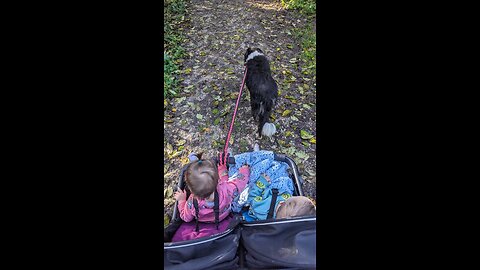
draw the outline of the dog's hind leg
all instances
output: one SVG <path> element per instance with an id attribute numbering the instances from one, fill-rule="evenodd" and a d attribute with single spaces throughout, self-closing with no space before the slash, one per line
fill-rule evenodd
<path id="1" fill-rule="evenodd" d="M 252 117 L 253 117 L 255 121 L 260 121 L 258 120 L 260 105 L 259 103 L 254 101 L 255 100 L 251 100 L 251 109 Z"/>

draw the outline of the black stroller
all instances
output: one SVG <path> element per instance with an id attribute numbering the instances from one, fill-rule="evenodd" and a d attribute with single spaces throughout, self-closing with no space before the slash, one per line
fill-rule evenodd
<path id="1" fill-rule="evenodd" d="M 171 222 L 164 230 L 164 268 L 174 270 L 185 269 L 190 270 L 211 269 L 316 269 L 316 216 L 311 216 L 288 219 L 265 220 L 250 222 L 243 221 L 241 215 L 234 215 L 226 230 L 217 234 L 192 240 L 177 242 L 170 242 L 173 235 L 182 222 L 177 211 L 177 203 L 175 203 Z M 303 196 L 301 187 L 302 180 L 295 162 L 287 156 L 282 154 L 275 154 L 274 159 L 288 164 L 290 177 L 294 182 L 294 196 Z M 184 190 L 185 184 L 183 175 L 188 164 L 180 172 L 178 187 Z M 230 157 L 228 163 L 235 164 L 235 159 Z"/>

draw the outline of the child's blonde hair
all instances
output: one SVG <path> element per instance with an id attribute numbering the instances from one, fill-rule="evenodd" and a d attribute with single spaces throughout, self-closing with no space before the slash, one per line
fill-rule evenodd
<path id="1" fill-rule="evenodd" d="M 209 197 L 215 190 L 217 186 L 219 178 L 217 167 L 213 160 L 201 160 L 201 154 L 198 154 L 200 159 L 190 164 L 186 172 L 186 178 L 185 176 L 186 183 L 192 194 L 193 194 L 200 199 L 204 199 Z"/>
<path id="2" fill-rule="evenodd" d="M 276 219 L 285 218 L 298 217 L 303 216 L 316 215 L 316 208 L 312 201 L 308 198 L 304 196 L 293 196 L 288 199 L 279 206 L 276 213 Z"/>

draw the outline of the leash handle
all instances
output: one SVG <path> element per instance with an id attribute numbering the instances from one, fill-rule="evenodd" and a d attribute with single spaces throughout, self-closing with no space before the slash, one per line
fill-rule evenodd
<path id="1" fill-rule="evenodd" d="M 233 115 L 229 131 L 227 137 L 224 149 L 224 153 L 223 157 L 224 159 L 224 163 L 228 162 L 227 161 L 226 159 L 227 155 L 227 151 L 229 142 L 231 136 L 231 132 L 232 132 L 235 119 L 241 95 L 244 85 L 247 73 L 247 66 L 245 65 L 243 81 L 242 82 L 239 93 L 237 99 L 234 112 Z"/>

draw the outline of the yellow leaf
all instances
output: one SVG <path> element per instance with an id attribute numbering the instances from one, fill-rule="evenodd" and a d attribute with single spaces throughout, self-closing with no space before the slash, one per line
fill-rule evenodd
<path id="1" fill-rule="evenodd" d="M 165 198 L 171 197 L 173 194 L 173 189 L 170 185 L 168 188 L 164 190 L 164 194 Z"/>
<path id="2" fill-rule="evenodd" d="M 285 110 L 282 114 L 283 118 L 284 117 L 290 114 L 291 112 L 291 110 Z"/>
<path id="3" fill-rule="evenodd" d="M 184 139 L 179 140 L 176 144 L 177 146 L 181 146 L 185 144 L 186 142 L 186 140 Z"/>
<path id="4" fill-rule="evenodd" d="M 173 150 L 173 148 L 171 144 L 167 143 L 167 144 L 166 148 L 168 153 L 171 153 Z"/>
<path id="5" fill-rule="evenodd" d="M 188 157 L 185 157 L 181 159 L 182 166 L 183 165 L 185 165 L 189 163 L 190 161 Z"/>

